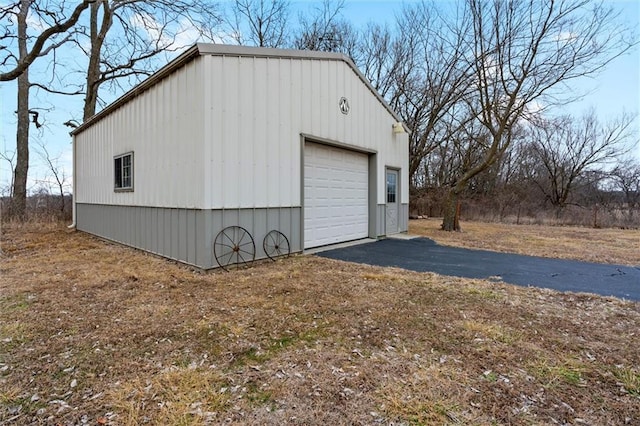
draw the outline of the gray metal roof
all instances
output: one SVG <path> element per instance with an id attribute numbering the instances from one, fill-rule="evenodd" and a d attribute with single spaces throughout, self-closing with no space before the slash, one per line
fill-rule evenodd
<path id="1" fill-rule="evenodd" d="M 205 43 L 197 43 L 189 48 L 173 60 L 116 100 L 97 113 L 71 132 L 72 135 L 78 134 L 134 98 L 141 94 L 172 73 L 197 57 L 206 55 L 269 58 L 301 59 L 310 60 L 324 60 L 343 61 L 351 68 L 371 92 L 397 121 L 401 122 L 400 117 L 396 114 L 382 97 L 355 65 L 348 56 L 341 53 L 303 50 L 267 48 Z"/>

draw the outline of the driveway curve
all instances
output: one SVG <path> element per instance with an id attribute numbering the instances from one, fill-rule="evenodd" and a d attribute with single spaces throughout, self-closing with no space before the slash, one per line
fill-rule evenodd
<path id="1" fill-rule="evenodd" d="M 444 275 L 470 278 L 493 279 L 499 278 L 503 282 L 523 286 L 533 286 L 553 289 L 564 292 L 584 292 L 636 301 L 640 301 L 640 266 L 635 267 L 546 258 L 444 246 L 438 244 L 428 238 L 415 238 L 410 240 L 391 238 L 370 243 L 329 250 L 316 254 L 321 257 L 386 267 L 396 267 L 419 272 L 433 272 Z"/>

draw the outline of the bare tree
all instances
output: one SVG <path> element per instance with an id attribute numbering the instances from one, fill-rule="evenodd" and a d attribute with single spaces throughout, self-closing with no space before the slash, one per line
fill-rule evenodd
<path id="1" fill-rule="evenodd" d="M 470 180 L 490 167 L 498 160 L 512 142 L 511 129 L 519 121 L 525 119 L 534 107 L 545 109 L 575 99 L 576 95 L 568 95 L 567 84 L 573 80 L 596 74 L 615 58 L 628 50 L 635 42 L 627 39 L 628 30 L 616 22 L 616 15 L 610 7 L 588 0 L 561 0 L 545 2 L 534 0 L 466 0 L 472 25 L 466 48 L 474 71 L 474 90 L 466 100 L 473 117 L 481 123 L 489 137 L 476 138 L 476 142 L 484 145 L 484 155 L 452 183 L 447 199 L 442 229 L 447 230 L 458 230 L 456 215 L 458 199 Z"/>
<path id="2" fill-rule="evenodd" d="M 558 216 L 569 202 L 572 194 L 578 185 L 594 185 L 593 179 L 601 179 L 605 173 L 593 173 L 603 170 L 608 162 L 613 162 L 629 150 L 628 140 L 630 135 L 629 130 L 634 118 L 629 115 L 624 115 L 605 125 L 600 124 L 592 110 L 577 121 L 569 115 L 547 120 L 537 119 L 529 131 L 529 143 L 530 153 L 537 161 L 538 166 L 532 179 L 550 204 L 555 207 Z"/>
<path id="3" fill-rule="evenodd" d="M 65 189 L 68 185 L 68 177 L 63 168 L 60 167 L 59 160 L 60 155 L 53 157 L 51 155 L 43 142 L 38 142 L 39 147 L 37 151 L 41 159 L 49 170 L 50 174 L 47 178 L 47 182 L 52 183 L 56 188 L 60 201 L 59 208 L 61 216 L 64 214 L 65 208 L 65 197 L 66 193 Z M 54 182 L 50 182 L 51 177 Z"/>
<path id="4" fill-rule="evenodd" d="M 294 47 L 299 49 L 343 53 L 353 58 L 357 46 L 358 38 L 356 30 L 349 22 L 342 18 L 342 11 L 345 5 L 345 0 L 334 1 L 328 0 L 324 0 L 321 6 L 316 8 L 312 14 L 307 15 L 301 14 L 299 18 L 300 31 L 294 38 Z"/>
<path id="5" fill-rule="evenodd" d="M 388 26 L 374 23 L 368 23 L 360 33 L 358 39 L 355 53 L 352 59 L 365 76 L 370 81 L 373 86 L 384 98 L 388 98 L 393 95 L 394 80 L 396 73 L 399 69 L 400 61 L 403 59 L 399 49 L 395 48 L 399 46 L 398 38 L 394 36 Z"/>
<path id="6" fill-rule="evenodd" d="M 24 67 L 23 71 L 17 76 L 17 115 L 16 138 L 16 165 L 13 171 L 12 206 L 12 212 L 18 219 L 24 219 L 26 212 L 27 182 L 29 163 L 29 132 L 30 128 L 29 119 L 29 78 L 28 67 Z M 28 51 L 27 38 L 27 19 L 31 2 L 27 0 L 21 0 L 19 8 L 15 16 L 17 23 L 18 64 L 27 62 Z"/>
<path id="7" fill-rule="evenodd" d="M 239 45 L 251 45 L 261 47 L 281 48 L 287 45 L 289 4 L 286 0 L 236 0 L 233 7 L 233 17 L 230 23 L 232 30 L 232 37 Z"/>
<path id="8" fill-rule="evenodd" d="M 3 203 L 5 197 L 11 197 L 12 192 L 13 188 L 13 173 L 15 162 L 16 154 L 15 150 L 13 151 L 5 151 L 0 152 L 0 159 L 5 161 L 7 165 L 10 172 L 11 179 L 5 187 L 4 184 L 0 190 L 0 197 L 3 199 Z M 4 209 L 3 209 L 5 214 L 8 212 Z M 5 170 L 2 167 L 0 170 Z"/>
<path id="9" fill-rule="evenodd" d="M 420 186 L 425 177 L 422 173 L 427 166 L 426 161 L 430 154 L 444 145 L 450 144 L 452 140 L 469 122 L 468 108 L 463 101 L 469 95 L 472 79 L 472 69 L 467 57 L 466 34 L 471 31 L 470 20 L 462 9 L 451 23 L 444 18 L 444 12 L 439 9 L 435 3 L 424 3 L 417 6 L 404 8 L 397 26 L 400 33 L 403 52 L 400 56 L 402 60 L 394 70 L 395 98 L 391 104 L 412 131 L 409 140 L 410 159 L 409 168 L 410 182 L 415 186 Z"/>
<path id="10" fill-rule="evenodd" d="M 122 82 L 131 78 L 135 80 L 143 76 L 150 75 L 156 67 L 152 60 L 164 52 L 179 50 L 194 42 L 194 38 L 214 39 L 214 28 L 221 22 L 215 5 L 206 0 L 96 0 L 91 6 L 88 36 L 91 45 L 86 49 L 80 40 L 78 45 L 89 58 L 86 76 L 86 92 L 83 116 L 83 121 L 95 114 L 99 97 L 99 90 L 106 83 L 112 84 L 115 88 L 121 89 Z"/>
<path id="11" fill-rule="evenodd" d="M 627 218 L 629 223 L 633 223 L 634 211 L 640 210 L 640 162 L 636 159 L 628 158 L 620 161 L 613 170 L 608 174 L 613 184 L 611 189 L 616 190 L 621 192 L 623 197 L 623 206 L 627 211 Z"/>
<path id="12" fill-rule="evenodd" d="M 42 125 L 39 110 L 30 108 L 30 88 L 35 87 L 56 93 L 63 93 L 45 85 L 30 82 L 29 68 L 37 57 L 51 54 L 71 39 L 74 27 L 82 12 L 90 2 L 82 2 L 75 7 L 69 18 L 65 18 L 66 7 L 63 2 L 55 2 L 27 0 L 20 1 L 1 8 L 0 21 L 8 21 L 4 34 L 0 35 L 1 40 L 8 43 L 2 51 L 6 53 L 2 63 L 3 67 L 9 65 L 14 68 L 0 75 L 1 79 L 11 79 L 15 77 L 17 81 L 16 165 L 13 171 L 12 202 L 12 212 L 18 219 L 23 219 L 26 214 L 27 184 L 29 165 L 29 149 L 30 127 L 32 123 L 39 129 Z M 30 36 L 35 28 L 43 27 L 38 36 Z"/>
<path id="13" fill-rule="evenodd" d="M 56 36 L 65 35 L 78 21 L 82 13 L 94 0 L 85 0 L 76 5 L 68 15 L 64 2 L 42 2 L 34 0 L 19 0 L 0 6 L 0 20 L 3 24 L 3 31 L 0 35 L 0 43 L 2 43 L 0 62 L 2 69 L 0 73 L 0 81 L 7 81 L 17 79 L 38 58 L 46 55 L 67 41 L 68 37 L 60 38 Z M 45 27 L 36 37 L 30 37 L 21 31 L 21 25 L 26 27 L 26 17 L 30 10 L 40 18 Z M 23 44 L 17 57 L 11 49 L 6 48 L 14 43 Z M 32 40 L 31 47 L 27 46 L 27 40 Z"/>

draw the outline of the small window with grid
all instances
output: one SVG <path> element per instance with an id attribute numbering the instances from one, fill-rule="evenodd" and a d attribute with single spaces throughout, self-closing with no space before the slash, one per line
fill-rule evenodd
<path id="1" fill-rule="evenodd" d="M 391 172 L 387 173 L 387 203 L 395 203 L 396 201 L 397 179 L 397 175 L 394 173 Z"/>
<path id="2" fill-rule="evenodd" d="M 133 153 L 127 153 L 114 157 L 114 189 L 117 191 L 133 191 Z"/>

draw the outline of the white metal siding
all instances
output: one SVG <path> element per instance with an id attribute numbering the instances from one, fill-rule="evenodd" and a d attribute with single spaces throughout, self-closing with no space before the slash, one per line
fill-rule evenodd
<path id="1" fill-rule="evenodd" d="M 408 135 L 392 135 L 394 119 L 347 64 L 341 61 L 303 59 L 224 56 L 203 56 L 205 82 L 205 207 L 210 208 L 252 208 L 290 206 L 301 206 L 301 133 L 360 147 L 377 152 L 377 204 L 385 203 L 385 166 L 403 168 L 401 175 L 401 203 L 408 203 L 408 176 L 404 169 L 408 163 Z M 352 109 L 348 115 L 341 114 L 337 103 L 344 95 L 349 101 Z"/>
<path id="2" fill-rule="evenodd" d="M 74 137 L 77 164 L 73 174 L 76 181 L 76 201 L 82 203 L 139 206 L 198 208 L 203 206 L 202 196 L 204 185 L 202 177 L 203 110 L 202 69 L 196 59 Z M 133 192 L 114 192 L 114 156 L 134 151 Z"/>
<path id="3" fill-rule="evenodd" d="M 205 167 L 209 175 L 205 177 L 205 204 L 210 208 L 253 208 L 291 206 L 300 206 L 300 125 L 293 117 L 300 106 L 294 104 L 290 78 L 289 60 L 272 58 L 204 57 L 206 62 L 205 107 L 206 112 Z"/>
<path id="4" fill-rule="evenodd" d="M 401 203 L 408 203 L 408 135 L 392 135 L 394 119 L 349 66 L 344 61 L 270 57 L 206 56 L 199 57 L 96 123 L 75 136 L 77 160 L 75 173 L 77 202 L 88 203 L 215 209 L 301 206 L 301 133 L 365 148 L 377 153 L 376 204 L 385 204 L 384 166 L 403 168 L 401 175 Z M 134 151 L 134 192 L 115 193 L 113 189 L 113 156 Z M 349 100 L 352 109 L 348 115 L 342 114 L 337 105 L 342 96 Z"/>
<path id="5" fill-rule="evenodd" d="M 307 142 L 304 153 L 304 247 L 308 248 L 367 237 L 368 231 L 368 155 L 347 150 Z"/>

